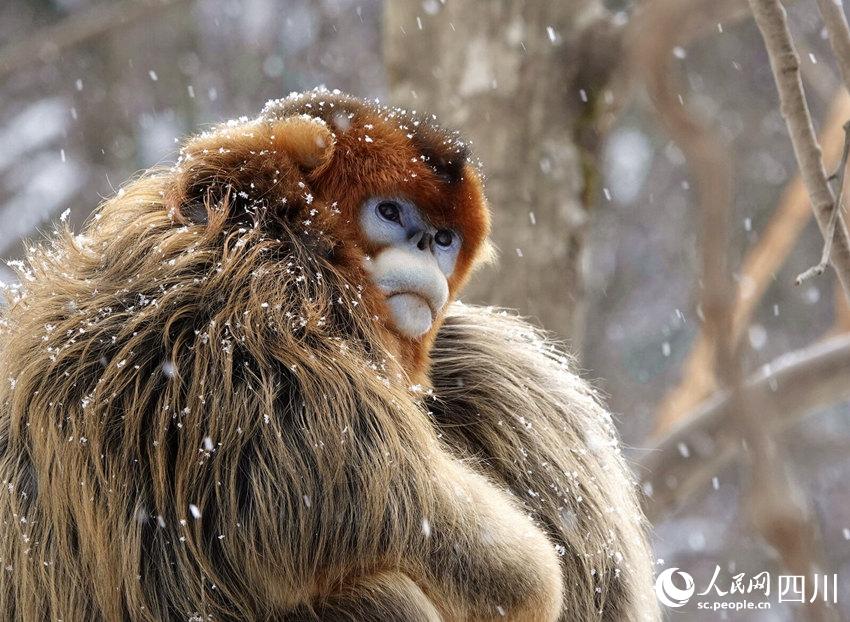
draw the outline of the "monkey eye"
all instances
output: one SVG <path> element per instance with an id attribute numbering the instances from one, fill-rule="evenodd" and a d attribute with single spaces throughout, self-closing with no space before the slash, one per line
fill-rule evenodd
<path id="1" fill-rule="evenodd" d="M 450 247 L 454 240 L 454 234 L 451 230 L 445 229 L 441 229 L 436 232 L 434 236 L 434 241 L 438 246 L 445 247 Z"/>
<path id="2" fill-rule="evenodd" d="M 400 212 L 400 208 L 397 203 L 390 201 L 383 201 L 377 205 L 376 209 L 379 215 L 384 219 L 391 222 L 395 222 L 401 224 Z"/>

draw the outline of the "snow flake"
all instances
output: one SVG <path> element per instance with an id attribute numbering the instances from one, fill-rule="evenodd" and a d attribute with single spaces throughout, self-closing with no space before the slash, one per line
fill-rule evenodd
<path id="1" fill-rule="evenodd" d="M 176 369 L 174 364 L 171 360 L 167 360 L 162 363 L 161 369 L 164 375 L 172 379 L 176 374 Z"/>

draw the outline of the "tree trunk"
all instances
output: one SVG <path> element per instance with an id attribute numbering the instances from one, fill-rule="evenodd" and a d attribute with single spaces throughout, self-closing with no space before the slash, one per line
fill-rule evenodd
<path id="1" fill-rule="evenodd" d="M 467 2 L 431 0 L 395 0 L 385 3 L 384 46 L 392 103 L 437 114 L 442 124 L 461 130 L 483 165 L 487 195 L 493 212 L 493 238 L 500 252 L 497 264 L 480 271 L 469 288 L 467 300 L 512 307 L 580 347 L 584 307 L 583 250 L 591 188 L 595 176 L 597 136 L 592 124 L 609 70 L 587 53 L 588 33 L 595 30 L 611 34 L 605 12 L 598 0 L 578 0 L 551 3 L 510 0 L 471 0 Z"/>

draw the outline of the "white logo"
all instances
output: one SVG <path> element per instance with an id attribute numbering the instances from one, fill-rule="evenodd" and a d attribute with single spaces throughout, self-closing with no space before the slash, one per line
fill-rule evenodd
<path id="1" fill-rule="evenodd" d="M 778 575 L 778 582 L 774 584 L 773 578 L 767 570 L 751 574 L 740 572 L 727 579 L 722 576 L 721 566 L 716 565 L 712 577 L 703 591 L 697 592 L 693 576 L 675 567 L 661 571 L 655 582 L 655 589 L 658 600 L 668 608 L 678 608 L 689 605 L 698 610 L 721 611 L 770 610 L 772 605 L 771 594 L 778 603 L 794 602 L 806 605 L 817 603 L 838 604 L 838 574 L 817 574 L 813 576 L 793 575 Z"/>
<path id="2" fill-rule="evenodd" d="M 658 600 L 667 607 L 676 608 L 684 606 L 689 600 L 694 593 L 695 589 L 694 581 L 691 575 L 674 567 L 663 571 L 658 576 L 655 583 L 655 589 Z M 684 581 L 684 589 L 679 588 L 674 584 L 673 579 L 674 575 L 679 575 Z"/>

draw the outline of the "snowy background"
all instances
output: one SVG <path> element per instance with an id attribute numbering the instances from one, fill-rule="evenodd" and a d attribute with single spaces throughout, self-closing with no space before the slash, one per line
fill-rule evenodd
<path id="1" fill-rule="evenodd" d="M 112 194 L 127 178 L 152 165 L 174 160 L 176 137 L 226 118 L 257 113 L 266 100 L 322 84 L 366 97 L 386 97 L 390 90 L 382 56 L 382 2 L 375 0 L 202 0 L 165 7 L 138 4 L 144 14 L 97 37 L 88 38 L 52 54 L 49 40 L 42 42 L 38 60 L 4 68 L 0 78 L 0 255 L 9 260 L 21 257 L 24 239 L 36 239 L 66 208 L 78 228 L 101 199 Z M 660 129 L 649 104 L 640 95 L 623 110 L 607 135 L 585 257 L 588 306 L 579 355 L 584 374 L 606 394 L 631 458 L 640 459 L 646 450 L 660 398 L 677 382 L 698 328 L 698 218 L 682 154 Z M 676 61 L 686 78 L 691 100 L 733 144 L 736 167 L 734 266 L 755 243 L 796 169 L 761 40 L 752 22 L 743 21 L 678 52 Z M 656 525 L 656 553 L 665 567 L 681 566 L 705 585 L 715 566 L 749 572 L 777 568 L 775 555 L 752 533 L 738 501 L 737 472 L 731 467 L 704 496 Z M 786 433 L 794 471 L 814 505 L 826 551 L 827 572 L 838 572 L 847 620 L 850 609 L 850 408 L 839 405 L 827 412 L 816 413 Z M 811 222 L 770 286 L 746 336 L 748 368 L 755 369 L 783 353 L 817 341 L 837 326 L 833 279 L 824 277 L 795 288 L 793 277 L 817 260 L 822 239 Z M 791 17 L 804 65 L 802 74 L 818 127 L 840 84 L 827 52 L 828 44 L 811 1 L 792 4 Z M 37 32 L 86 12 L 97 3 L 87 0 L 6 0 L 0 4 L 0 59 L 7 62 Z M 791 620 L 794 611 L 775 607 L 765 614 L 734 615 L 737 620 Z M 719 619 L 719 615 L 691 612 L 674 619 Z M 612 10 L 629 10 L 630 2 L 608 2 Z M 15 278 L 3 265 L 0 280 Z"/>

